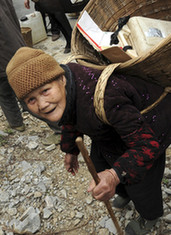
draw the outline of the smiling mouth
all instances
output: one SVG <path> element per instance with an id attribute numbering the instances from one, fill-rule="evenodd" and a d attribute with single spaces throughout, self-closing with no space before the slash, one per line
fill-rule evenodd
<path id="1" fill-rule="evenodd" d="M 56 108 L 56 107 L 50 111 L 45 113 L 45 114 L 49 114 L 53 112 Z"/>

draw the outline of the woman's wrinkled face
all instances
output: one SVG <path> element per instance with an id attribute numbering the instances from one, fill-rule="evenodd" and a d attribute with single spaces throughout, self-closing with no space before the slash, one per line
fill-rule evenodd
<path id="1" fill-rule="evenodd" d="M 66 80 L 65 76 L 61 76 L 58 80 L 55 80 L 40 87 L 28 94 L 24 101 L 31 112 L 43 118 L 53 122 L 56 122 L 60 120 L 64 112 L 66 105 L 66 92 L 65 90 Z"/>

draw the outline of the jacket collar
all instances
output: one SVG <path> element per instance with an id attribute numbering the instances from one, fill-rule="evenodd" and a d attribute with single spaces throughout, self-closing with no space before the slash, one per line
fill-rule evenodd
<path id="1" fill-rule="evenodd" d="M 64 111 L 63 115 L 60 121 L 59 122 L 59 126 L 69 124 L 74 124 L 76 120 L 75 96 L 75 83 L 72 72 L 71 72 L 70 68 L 66 65 L 61 64 L 60 66 L 64 69 L 65 73 L 66 81 L 67 79 L 66 86 L 66 107 Z"/>

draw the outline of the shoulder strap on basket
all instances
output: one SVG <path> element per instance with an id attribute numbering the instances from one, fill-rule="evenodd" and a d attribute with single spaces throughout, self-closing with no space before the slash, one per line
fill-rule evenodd
<path id="1" fill-rule="evenodd" d="M 145 109 L 140 112 L 142 114 L 144 114 L 151 110 L 159 104 L 161 100 L 163 100 L 165 96 L 169 93 L 171 93 L 171 87 L 165 87 L 165 88 L 163 92 L 159 98 L 152 104 Z"/>
<path id="2" fill-rule="evenodd" d="M 105 90 L 107 83 L 108 79 L 114 71 L 120 64 L 120 63 L 116 64 L 111 64 L 106 67 L 101 74 L 96 85 L 94 96 L 94 102 L 95 112 L 99 119 L 105 123 L 109 125 L 110 125 L 109 121 L 107 120 L 104 108 L 104 96 Z M 165 96 L 169 93 L 171 93 L 171 87 L 165 87 L 164 91 L 161 95 L 153 104 L 149 106 L 145 109 L 141 111 L 141 114 L 144 114 L 151 110 L 159 104 L 161 100 L 163 100 Z"/>
<path id="3" fill-rule="evenodd" d="M 102 72 L 100 76 L 96 85 L 94 96 L 94 102 L 95 112 L 99 119 L 105 123 L 110 125 L 110 124 L 107 119 L 106 116 L 104 108 L 104 96 L 105 90 L 107 83 L 108 79 L 116 68 L 117 67 L 118 67 L 120 63 L 116 63 L 118 64 L 111 64 L 106 67 Z"/>

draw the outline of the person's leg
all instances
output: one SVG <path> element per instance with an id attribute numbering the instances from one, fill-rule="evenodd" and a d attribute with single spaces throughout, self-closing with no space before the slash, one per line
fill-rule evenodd
<path id="1" fill-rule="evenodd" d="M 95 167 L 97 172 L 100 172 L 105 170 L 106 169 L 110 169 L 113 164 L 108 162 L 104 156 L 105 154 L 103 149 L 102 151 L 103 146 L 102 148 L 101 143 L 99 145 L 97 142 L 93 141 L 92 142 L 90 156 L 93 163 Z M 128 196 L 127 191 L 126 193 L 125 186 L 123 184 L 119 184 L 116 188 L 116 194 L 117 194 L 122 197 L 127 198 Z"/>
<path id="2" fill-rule="evenodd" d="M 114 200 L 112 204 L 112 205 L 115 209 L 119 211 L 126 207 L 126 206 L 130 201 L 131 200 L 126 191 L 124 185 L 120 183 L 116 188 L 116 194 L 118 195 Z"/>
<path id="3" fill-rule="evenodd" d="M 143 180 L 139 183 L 125 186 L 125 188 L 129 196 L 133 202 L 135 206 L 135 209 L 139 212 L 140 216 L 140 219 L 131 221 L 126 228 L 127 234 L 133 234 L 133 232 L 136 234 L 146 234 L 147 230 L 149 231 L 157 220 L 157 219 L 163 215 L 163 204 L 161 187 L 161 183 L 163 176 L 165 165 L 165 153 L 163 153 L 154 163 L 153 167 L 149 170 Z"/>
<path id="4" fill-rule="evenodd" d="M 97 172 L 100 172 L 110 168 L 110 166 L 105 159 L 102 154 L 99 146 L 95 141 L 92 141 L 91 148 L 90 157 L 94 165 Z"/>
<path id="5" fill-rule="evenodd" d="M 134 202 L 136 210 L 140 213 L 140 215 L 146 219 L 151 219 L 151 220 L 156 218 L 162 216 L 163 212 L 163 204 L 161 187 L 161 183 L 163 176 L 165 165 L 165 153 L 163 153 L 154 163 L 153 167 L 149 170 L 143 180 L 139 183 L 125 186 L 125 188 L 132 201 Z"/>
<path id="6" fill-rule="evenodd" d="M 46 32 L 47 34 L 48 31 L 46 21 L 46 14 L 44 12 L 40 12 L 42 16 L 43 21 Z"/>
<path id="7" fill-rule="evenodd" d="M 47 29 L 46 20 L 46 16 L 45 12 L 41 10 L 41 9 L 37 3 L 35 3 L 35 10 L 40 12 L 42 16 L 43 21 L 46 32 L 46 34 L 48 30 Z"/>
<path id="8" fill-rule="evenodd" d="M 45 12 L 49 14 L 53 14 L 57 23 L 58 23 L 60 31 L 62 32 L 65 38 L 67 43 L 65 49 L 64 53 L 69 53 L 71 50 L 71 39 L 72 29 L 70 24 L 65 14 L 65 9 L 63 6 L 63 2 L 58 2 L 60 1 L 55 2 L 55 6 L 51 1 L 38 1 L 36 4 L 37 10 L 38 8 L 40 12 Z M 64 5 L 65 7 L 65 4 Z"/>
<path id="9" fill-rule="evenodd" d="M 55 40 L 59 39 L 60 35 L 60 31 L 58 23 L 55 18 L 53 14 L 48 14 L 51 26 L 52 40 L 53 41 L 57 41 Z"/>
<path id="10" fill-rule="evenodd" d="M 0 78 L 0 105 L 9 124 L 12 128 L 21 127 L 23 126 L 23 120 L 20 109 L 17 102 L 16 97 L 13 91 L 8 82 L 7 77 L 2 77 L 4 78 Z"/>
<path id="11" fill-rule="evenodd" d="M 58 23 L 60 31 L 62 32 L 66 40 L 66 45 L 64 53 L 69 53 L 71 49 L 71 39 L 72 29 L 70 24 L 65 14 L 66 13 L 60 12 L 58 12 L 54 14 L 54 16 L 56 20 Z"/>

